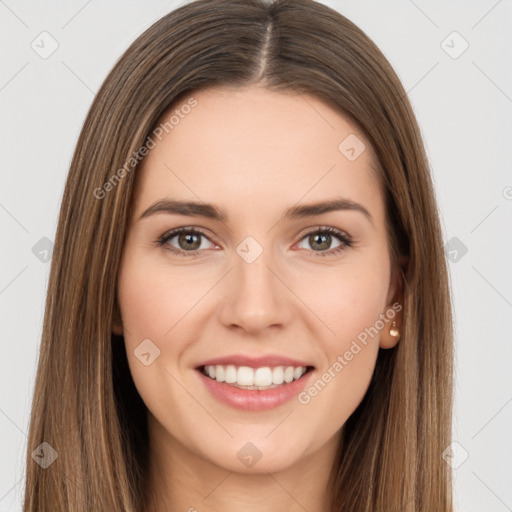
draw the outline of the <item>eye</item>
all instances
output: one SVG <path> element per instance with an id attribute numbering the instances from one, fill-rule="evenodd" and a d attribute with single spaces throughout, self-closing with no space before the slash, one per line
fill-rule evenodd
<path id="1" fill-rule="evenodd" d="M 179 256 L 199 256 L 199 249 L 206 249 L 205 245 L 201 239 L 202 238 L 209 241 L 209 239 L 199 228 L 182 227 L 184 228 L 177 228 L 163 234 L 157 241 L 157 245 L 162 247 Z M 175 244 L 171 243 L 175 239 Z M 211 241 L 209 242 L 215 246 Z"/>
<path id="2" fill-rule="evenodd" d="M 200 228 L 182 227 L 164 233 L 161 237 L 156 240 L 157 245 L 160 246 L 178 256 L 193 257 L 200 256 L 200 249 L 208 249 L 208 243 L 204 244 L 202 239 L 208 240 L 213 247 L 217 247 Z M 306 240 L 315 256 L 329 256 L 340 252 L 353 245 L 353 240 L 347 233 L 331 227 L 325 227 L 319 226 L 317 229 L 306 234 L 300 241 Z M 331 248 L 332 244 L 336 239 L 339 243 L 333 248 Z"/>
<path id="3" fill-rule="evenodd" d="M 353 239 L 346 233 L 337 229 L 329 227 L 322 227 L 320 226 L 314 231 L 308 233 L 302 240 L 306 240 L 309 244 L 316 256 L 326 256 L 338 253 L 353 245 Z M 339 244 L 333 248 L 330 247 L 334 239 L 338 239 Z"/>

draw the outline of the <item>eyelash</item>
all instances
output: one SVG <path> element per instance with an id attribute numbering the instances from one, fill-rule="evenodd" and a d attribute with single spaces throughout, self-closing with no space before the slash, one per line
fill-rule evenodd
<path id="1" fill-rule="evenodd" d="M 312 235 L 323 234 L 327 233 L 336 237 L 343 244 L 338 247 L 325 251 L 312 251 L 317 256 L 323 257 L 339 253 L 353 246 L 354 242 L 352 238 L 347 233 L 331 227 L 323 227 L 319 226 L 318 228 L 305 234 L 300 240 L 302 241 L 303 239 Z M 181 233 L 196 234 L 201 235 L 211 241 L 207 235 L 199 228 L 182 227 L 171 230 L 165 233 L 156 240 L 157 246 L 162 247 L 170 240 Z M 182 257 L 195 257 L 199 256 L 199 250 L 191 251 L 184 251 L 176 248 L 169 245 L 168 247 L 164 247 L 164 250 L 167 250 L 176 255 Z"/>

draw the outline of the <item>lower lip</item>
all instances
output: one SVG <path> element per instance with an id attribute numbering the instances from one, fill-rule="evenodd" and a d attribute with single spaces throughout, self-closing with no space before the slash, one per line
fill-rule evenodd
<path id="1" fill-rule="evenodd" d="M 289 401 L 298 395 L 302 391 L 313 374 L 314 370 L 310 370 L 299 379 L 276 387 L 265 390 L 250 390 L 238 388 L 225 383 L 221 383 L 207 376 L 199 368 L 198 372 L 207 389 L 220 401 L 234 408 L 249 411 L 262 411 L 271 409 L 279 406 Z"/>

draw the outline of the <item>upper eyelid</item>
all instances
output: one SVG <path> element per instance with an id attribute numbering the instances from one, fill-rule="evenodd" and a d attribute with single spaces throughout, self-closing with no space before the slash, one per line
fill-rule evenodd
<path id="1" fill-rule="evenodd" d="M 210 236 L 206 233 L 204 229 L 192 226 L 187 226 L 185 227 L 180 227 L 169 230 L 163 233 L 160 238 L 162 239 L 167 238 L 168 240 L 173 238 L 178 235 L 184 232 L 187 233 L 195 233 L 199 234 L 214 243 Z"/>

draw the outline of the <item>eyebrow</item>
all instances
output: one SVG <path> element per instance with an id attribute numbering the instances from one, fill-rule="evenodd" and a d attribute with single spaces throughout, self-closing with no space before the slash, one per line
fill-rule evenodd
<path id="1" fill-rule="evenodd" d="M 226 222 L 228 218 L 226 213 L 214 205 L 206 203 L 190 201 L 183 201 L 167 199 L 161 199 L 153 204 L 142 213 L 139 220 L 158 213 L 176 214 L 187 216 L 198 216 L 222 222 Z M 345 198 L 335 198 L 330 200 L 309 204 L 291 207 L 284 213 L 284 219 L 289 220 L 312 217 L 331 212 L 344 210 L 357 211 L 365 215 L 370 222 L 373 223 L 372 217 L 368 210 L 362 205 L 358 203 Z"/>

